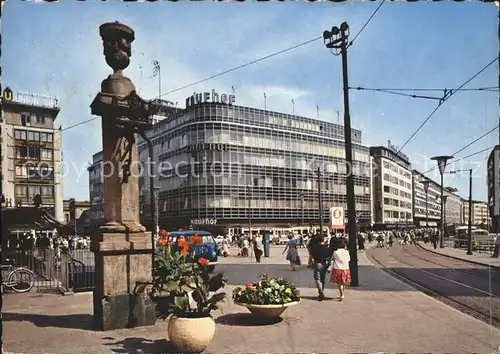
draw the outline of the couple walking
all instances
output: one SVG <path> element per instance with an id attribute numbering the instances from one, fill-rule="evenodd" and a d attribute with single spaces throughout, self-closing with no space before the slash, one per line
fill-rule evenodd
<path id="1" fill-rule="evenodd" d="M 311 249 L 311 254 L 313 261 L 313 272 L 318 291 L 318 301 L 321 301 L 325 298 L 324 293 L 327 269 L 332 266 L 330 282 L 338 284 L 339 294 L 339 301 L 343 301 L 345 294 L 345 286 L 349 284 L 351 280 L 350 267 L 349 269 L 350 255 L 346 248 L 346 243 L 344 238 L 338 239 L 338 248 L 335 250 L 326 245 L 324 236 L 320 234 Z"/>

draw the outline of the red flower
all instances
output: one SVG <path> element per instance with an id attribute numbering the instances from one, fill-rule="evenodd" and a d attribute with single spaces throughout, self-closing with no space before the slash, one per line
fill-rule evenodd
<path id="1" fill-rule="evenodd" d="M 251 301 L 254 303 L 257 302 L 258 298 L 257 300 L 257 297 L 253 297 Z"/>
<path id="2" fill-rule="evenodd" d="M 200 258 L 198 261 L 198 263 L 205 266 L 209 264 L 209 261 L 208 260 L 204 258 Z"/>

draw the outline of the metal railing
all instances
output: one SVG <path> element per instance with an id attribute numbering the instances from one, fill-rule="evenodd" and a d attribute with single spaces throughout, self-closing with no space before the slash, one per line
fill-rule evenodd
<path id="1" fill-rule="evenodd" d="M 93 253 L 88 249 L 78 249 L 66 251 L 62 251 L 46 248 L 36 248 L 27 250 L 8 250 L 2 253 L 1 265 L 12 265 L 16 267 L 25 267 L 31 270 L 35 275 L 35 287 L 38 292 L 57 291 L 64 293 L 70 292 L 87 291 L 92 290 L 95 285 L 95 258 Z"/>

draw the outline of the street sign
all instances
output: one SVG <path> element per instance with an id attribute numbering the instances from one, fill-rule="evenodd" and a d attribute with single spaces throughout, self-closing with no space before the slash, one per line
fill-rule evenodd
<path id="1" fill-rule="evenodd" d="M 331 207 L 330 210 L 330 228 L 333 229 L 343 229 L 345 228 L 344 217 L 344 208 L 342 207 Z"/>

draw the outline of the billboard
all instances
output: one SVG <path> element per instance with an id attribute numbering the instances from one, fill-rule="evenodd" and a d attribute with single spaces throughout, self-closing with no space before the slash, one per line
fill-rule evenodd
<path id="1" fill-rule="evenodd" d="M 344 208 L 342 207 L 331 207 L 329 211 L 330 224 L 330 228 L 333 229 L 344 229 L 345 227 L 345 223 Z"/>

